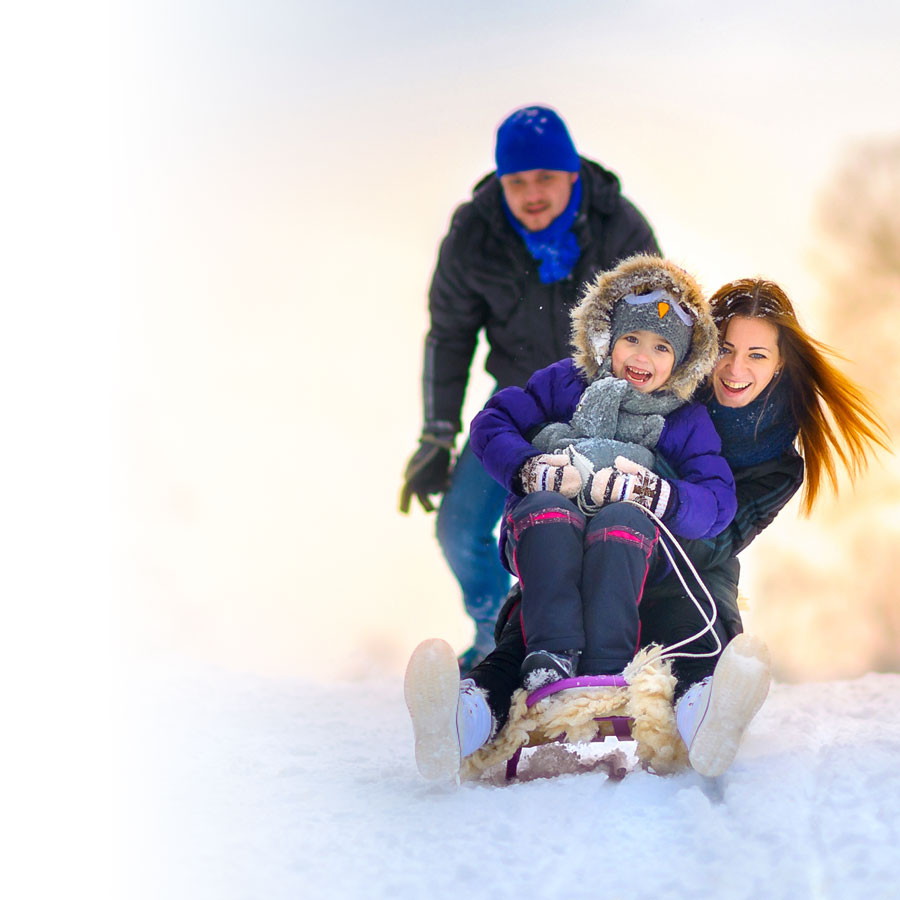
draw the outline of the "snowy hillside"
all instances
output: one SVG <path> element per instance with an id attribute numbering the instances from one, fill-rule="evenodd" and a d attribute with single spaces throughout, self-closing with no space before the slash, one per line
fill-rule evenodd
<path id="1" fill-rule="evenodd" d="M 691 898 L 896 898 L 900 810 L 900 675 L 871 675 L 849 682 L 775 686 L 730 772 L 712 782 L 690 773 L 666 779 L 638 771 L 615 783 L 599 772 L 528 781 L 503 787 L 469 783 L 453 788 L 424 783 L 415 768 L 400 679 L 323 685 L 198 671 L 144 682 L 145 718 L 141 724 L 133 802 L 141 810 L 142 833 L 133 835 L 134 859 L 128 862 L 128 896 L 200 900 L 310 900 L 516 897 Z"/>

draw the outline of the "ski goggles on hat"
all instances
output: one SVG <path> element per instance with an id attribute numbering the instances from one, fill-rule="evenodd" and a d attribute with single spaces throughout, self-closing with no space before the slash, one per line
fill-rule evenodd
<path id="1" fill-rule="evenodd" d="M 657 303 L 659 318 L 662 318 L 671 309 L 683 324 L 689 327 L 693 325 L 693 316 L 686 310 L 664 289 L 658 289 L 647 294 L 637 295 L 633 293 L 627 295 L 622 298 L 624 302 L 632 306 L 640 306 L 652 303 Z"/>

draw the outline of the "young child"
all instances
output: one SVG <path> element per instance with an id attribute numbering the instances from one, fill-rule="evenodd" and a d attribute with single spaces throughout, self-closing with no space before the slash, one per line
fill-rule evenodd
<path id="1" fill-rule="evenodd" d="M 711 370 L 718 353 L 717 331 L 698 285 L 685 271 L 658 257 L 639 255 L 598 276 L 572 314 L 574 355 L 534 374 L 524 388 L 511 387 L 497 393 L 472 422 L 471 445 L 488 472 L 510 491 L 501 527 L 501 559 L 522 584 L 521 627 L 527 652 L 519 674 L 527 690 L 574 674 L 613 674 L 621 672 L 634 656 L 639 636 L 638 604 L 648 577 L 661 577 L 665 567 L 656 563 L 658 531 L 654 521 L 628 499 L 655 514 L 677 537 L 712 538 L 728 525 L 736 508 L 734 482 L 706 408 L 688 401 L 695 388 Z M 460 685 L 448 644 L 427 640 L 415 651 L 407 669 L 405 692 L 415 731 L 417 764 L 425 777 L 440 778 L 457 773 L 461 757 L 473 752 L 495 734 L 508 707 L 513 685 L 501 661 L 480 666 Z"/>

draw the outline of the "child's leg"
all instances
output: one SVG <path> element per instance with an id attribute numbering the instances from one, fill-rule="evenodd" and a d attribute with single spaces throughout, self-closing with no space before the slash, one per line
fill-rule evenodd
<path id="1" fill-rule="evenodd" d="M 582 579 L 584 610 L 585 647 L 581 659 L 580 670 L 581 674 L 618 674 L 630 662 L 636 651 L 640 634 L 639 605 L 649 570 L 656 558 L 658 534 L 655 525 L 641 510 L 625 503 L 613 503 L 602 508 L 588 523 L 585 545 Z"/>
<path id="2" fill-rule="evenodd" d="M 581 590 L 581 577 L 585 518 L 572 501 L 555 492 L 536 492 L 525 497 L 512 513 L 507 541 L 506 552 L 519 577 L 522 588 L 522 611 L 525 639 L 528 650 L 570 651 L 583 649 L 584 641 Z"/>

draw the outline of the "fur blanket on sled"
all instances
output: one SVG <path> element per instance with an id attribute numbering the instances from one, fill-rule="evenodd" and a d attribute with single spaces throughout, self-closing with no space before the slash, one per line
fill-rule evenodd
<path id="1" fill-rule="evenodd" d="M 625 716 L 633 720 L 632 739 L 637 742 L 636 754 L 643 764 L 658 774 L 670 774 L 688 766 L 687 750 L 677 730 L 672 700 L 675 684 L 669 662 L 656 659 L 659 647 L 649 647 L 639 653 L 623 673 L 630 685 L 621 688 L 609 687 L 570 689 L 544 698 L 529 709 L 526 704 L 527 693 L 520 688 L 513 696 L 509 719 L 495 739 L 464 760 L 460 772 L 462 779 L 473 779 L 494 766 L 510 759 L 519 748 L 533 746 L 554 740 L 564 733 L 568 743 L 590 742 L 598 731 L 597 717 Z"/>

